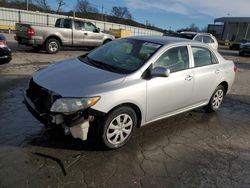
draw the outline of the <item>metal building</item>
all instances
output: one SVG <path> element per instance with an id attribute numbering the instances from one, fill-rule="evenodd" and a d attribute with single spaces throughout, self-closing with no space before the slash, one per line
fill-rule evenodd
<path id="1" fill-rule="evenodd" d="M 250 17 L 222 17 L 220 18 L 216 18 L 214 21 L 214 23 L 223 23 L 223 29 L 220 37 L 219 38 L 223 40 L 228 40 L 232 41 L 241 39 L 246 38 L 250 38 Z"/>

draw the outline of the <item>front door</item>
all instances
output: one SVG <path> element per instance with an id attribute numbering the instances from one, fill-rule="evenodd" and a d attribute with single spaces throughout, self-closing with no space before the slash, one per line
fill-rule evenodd
<path id="1" fill-rule="evenodd" d="M 97 31 L 97 29 L 95 25 L 89 22 L 85 22 L 84 25 L 84 30 L 85 28 L 84 35 L 84 42 L 86 46 L 98 46 L 102 44 L 103 42 L 103 34 L 101 32 Z"/>
<path id="2" fill-rule="evenodd" d="M 170 73 L 169 77 L 158 77 L 152 78 L 147 81 L 147 110 L 146 121 L 151 121 L 165 116 L 170 113 L 187 107 L 192 104 L 191 98 L 193 91 L 194 84 L 193 75 L 193 70 L 189 68 L 189 55 L 187 46 L 180 46 L 169 49 L 161 55 L 159 59 L 152 65 L 152 68 L 157 67 L 164 67 L 170 69 Z"/>

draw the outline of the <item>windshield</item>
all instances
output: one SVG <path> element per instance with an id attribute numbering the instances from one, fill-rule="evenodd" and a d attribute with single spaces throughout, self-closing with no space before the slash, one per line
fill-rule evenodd
<path id="1" fill-rule="evenodd" d="M 108 43 L 96 49 L 90 53 L 85 57 L 85 62 L 87 61 L 97 67 L 105 69 L 114 72 L 125 74 L 131 73 L 140 68 L 144 64 L 146 60 L 154 54 L 161 46 L 161 45 L 154 43 L 139 40 L 131 39 L 120 39 Z"/>

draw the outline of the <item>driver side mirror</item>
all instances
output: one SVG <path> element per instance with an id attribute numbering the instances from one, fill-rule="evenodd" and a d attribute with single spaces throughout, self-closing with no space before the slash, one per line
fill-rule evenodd
<path id="1" fill-rule="evenodd" d="M 151 76 L 154 77 L 169 77 L 170 73 L 170 69 L 167 69 L 163 67 L 154 67 L 151 71 Z"/>
<path id="2" fill-rule="evenodd" d="M 100 32 L 100 28 L 96 28 L 96 30 L 95 28 L 93 32 L 99 33 Z"/>

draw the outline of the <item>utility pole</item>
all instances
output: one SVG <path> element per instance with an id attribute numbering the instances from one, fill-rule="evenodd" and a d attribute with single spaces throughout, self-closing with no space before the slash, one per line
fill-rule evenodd
<path id="1" fill-rule="evenodd" d="M 101 9 L 102 17 L 102 21 L 104 21 L 103 14 L 104 14 L 103 11 L 104 10 L 104 6 L 102 4 L 102 11 Z"/>
<path id="2" fill-rule="evenodd" d="M 26 9 L 28 12 L 29 8 L 29 0 L 26 0 Z"/>

